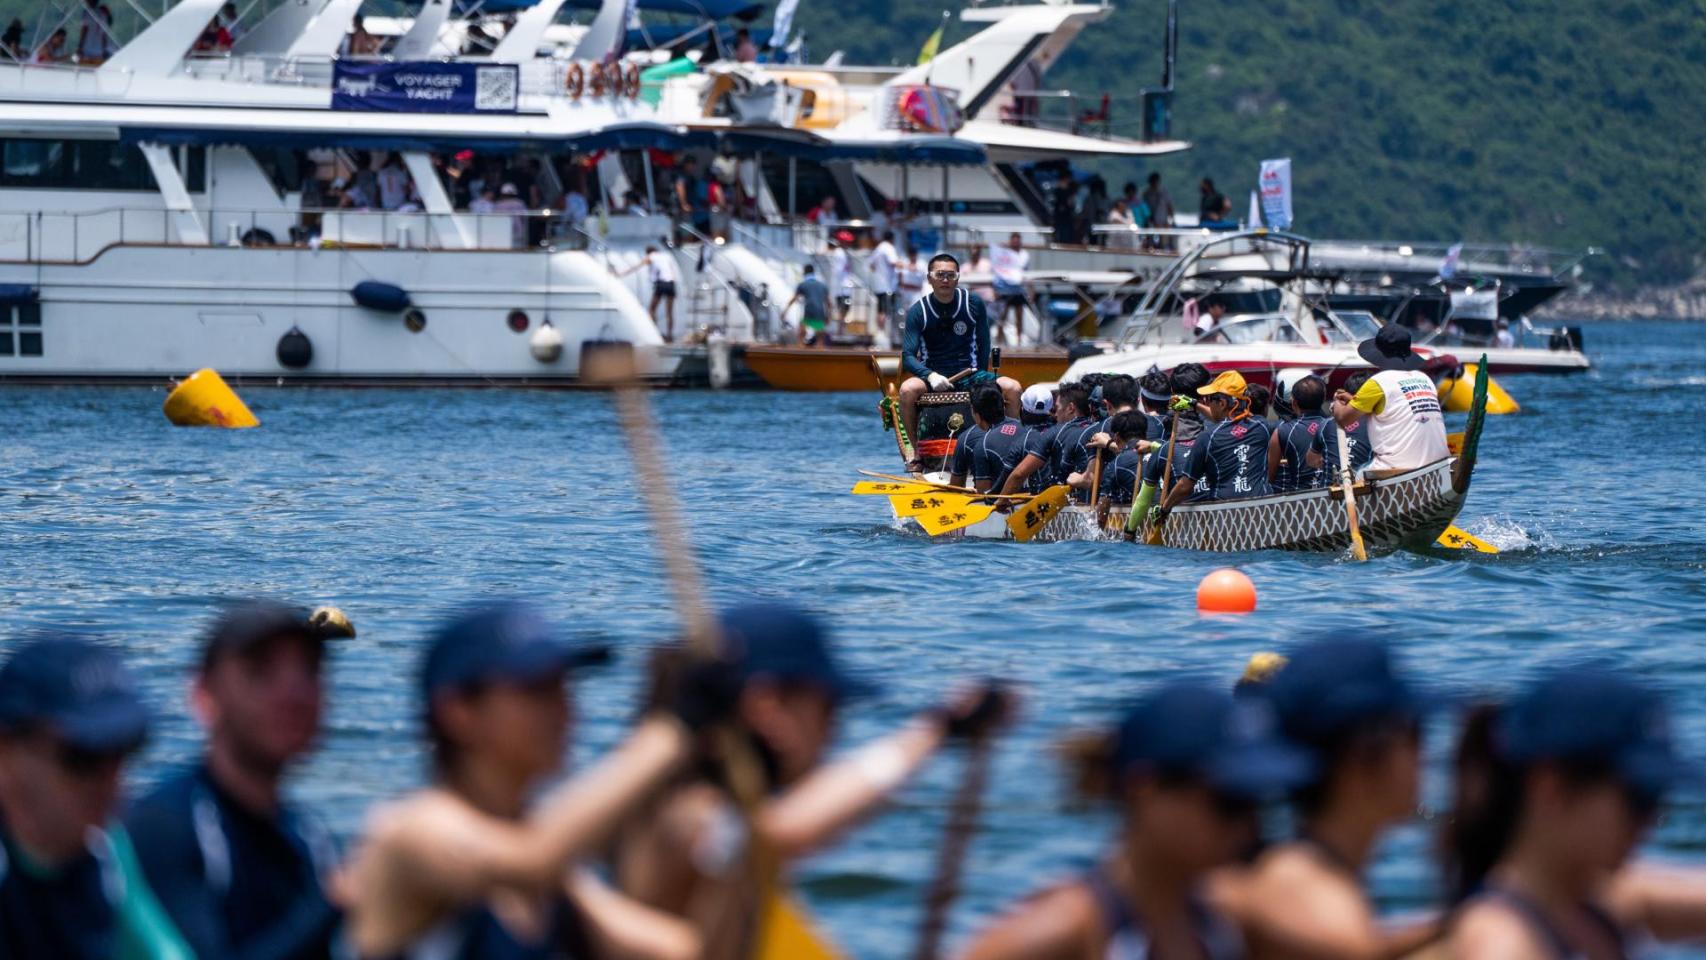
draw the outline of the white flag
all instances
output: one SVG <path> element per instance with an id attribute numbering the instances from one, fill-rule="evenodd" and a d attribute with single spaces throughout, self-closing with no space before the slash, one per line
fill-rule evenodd
<path id="1" fill-rule="evenodd" d="M 774 15 L 772 33 L 769 42 L 770 46 L 780 48 L 784 46 L 791 31 L 791 23 L 800 0 L 781 0 L 776 9 Z"/>
<path id="2" fill-rule="evenodd" d="M 1259 182 L 1263 220 L 1271 229 L 1286 230 L 1291 228 L 1293 220 L 1291 167 L 1289 158 L 1263 160 L 1261 164 Z"/>
<path id="3" fill-rule="evenodd" d="M 1250 194 L 1246 228 L 1255 229 L 1262 226 L 1262 222 L 1258 193 L 1255 189 Z"/>

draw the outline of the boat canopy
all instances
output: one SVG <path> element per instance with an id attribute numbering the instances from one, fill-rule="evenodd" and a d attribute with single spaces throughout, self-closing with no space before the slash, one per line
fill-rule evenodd
<path id="1" fill-rule="evenodd" d="M 751 22 L 764 11 L 764 5 L 744 0 L 635 0 L 638 11 L 681 14 L 713 20 L 734 19 Z M 539 0 L 464 0 L 459 5 L 464 12 L 506 13 L 534 7 Z M 600 0 L 568 0 L 567 6 L 579 9 L 598 10 L 601 6 Z"/>

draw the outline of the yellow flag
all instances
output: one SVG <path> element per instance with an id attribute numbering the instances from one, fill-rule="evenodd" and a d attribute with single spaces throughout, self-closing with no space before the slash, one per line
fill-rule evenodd
<path id="1" fill-rule="evenodd" d="M 934 59 L 938 52 L 943 37 L 944 27 L 940 25 L 927 39 L 918 56 L 917 65 L 923 65 Z"/>

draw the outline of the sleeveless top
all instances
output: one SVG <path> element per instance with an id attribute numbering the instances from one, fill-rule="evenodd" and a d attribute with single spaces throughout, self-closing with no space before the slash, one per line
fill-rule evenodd
<path id="1" fill-rule="evenodd" d="M 930 369 L 950 375 L 965 369 L 980 369 L 979 328 L 987 323 L 982 301 L 963 288 L 957 288 L 952 309 L 947 309 L 930 294 L 922 297 L 916 306 L 920 326 L 922 353 L 920 358 Z"/>
<path id="2" fill-rule="evenodd" d="M 1384 395 L 1384 407 L 1380 412 L 1367 416 L 1369 440 L 1374 456 L 1369 468 L 1376 470 L 1410 470 L 1448 457 L 1442 409 L 1436 389 L 1427 375 L 1416 371 L 1381 371 L 1372 378 Z"/>
<path id="3" fill-rule="evenodd" d="M 1516 891 L 1496 886 L 1489 886 L 1472 900 L 1502 905 L 1522 917 L 1540 937 L 1556 960 L 1585 960 L 1586 955 L 1572 946 L 1537 903 Z M 1604 909 L 1590 902 L 1583 902 L 1580 907 L 1584 914 L 1594 925 L 1602 928 L 1615 948 L 1617 957 L 1628 958 L 1630 953 L 1626 933 Z"/>
<path id="4" fill-rule="evenodd" d="M 558 894 L 552 899 L 545 935 L 536 943 L 519 941 L 485 905 L 470 909 L 435 926 L 411 945 L 386 960 L 590 960 L 596 956 L 579 909 L 565 896 Z"/>
<path id="5" fill-rule="evenodd" d="M 1092 894 L 1108 937 L 1104 960 L 1149 960 L 1151 953 L 1147 934 L 1103 866 L 1099 865 L 1085 874 L 1082 881 Z M 1229 920 L 1199 901 L 1193 900 L 1190 906 L 1193 930 L 1205 960 L 1244 960 L 1246 950 L 1240 932 Z"/>
<path id="6" fill-rule="evenodd" d="M 1272 431 L 1279 436 L 1283 459 L 1272 482 L 1273 492 L 1286 492 L 1323 486 L 1324 472 L 1321 467 L 1311 468 L 1307 462 L 1307 455 L 1326 422 L 1326 418 L 1317 414 L 1310 414 L 1279 423 Z"/>

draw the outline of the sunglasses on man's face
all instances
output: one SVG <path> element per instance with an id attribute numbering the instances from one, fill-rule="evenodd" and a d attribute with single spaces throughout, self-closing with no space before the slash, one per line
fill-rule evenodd
<path id="1" fill-rule="evenodd" d="M 128 751 L 120 750 L 91 750 L 62 742 L 57 745 L 56 760 L 65 772 L 79 779 L 85 779 L 101 775 L 122 763 Z"/>
<path id="2" fill-rule="evenodd" d="M 951 271 L 938 271 L 932 274 L 933 278 L 944 282 L 958 280 L 959 273 Z"/>

